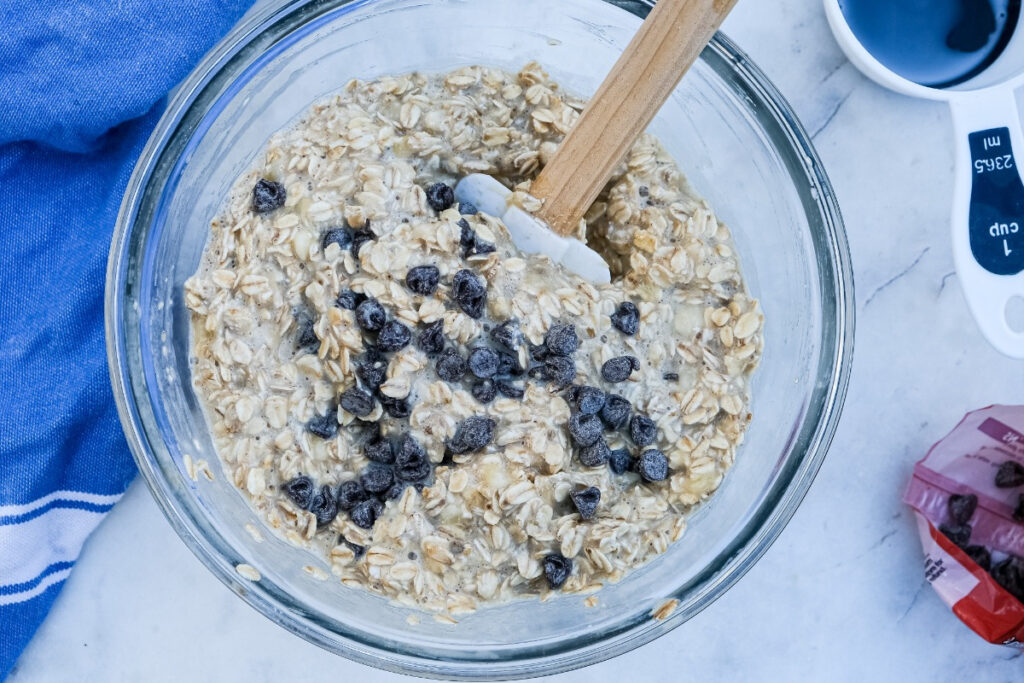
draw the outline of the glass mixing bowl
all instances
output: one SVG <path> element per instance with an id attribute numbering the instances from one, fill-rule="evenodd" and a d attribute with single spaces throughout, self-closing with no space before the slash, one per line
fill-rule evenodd
<path id="1" fill-rule="evenodd" d="M 267 137 L 353 77 L 367 78 L 416 70 L 437 71 L 478 63 L 516 70 L 529 60 L 538 59 L 559 83 L 576 94 L 591 95 L 650 9 L 649 2 L 611 0 L 302 0 L 278 3 L 247 19 L 220 43 L 178 89 L 142 155 L 124 197 L 110 256 L 106 295 L 106 322 L 110 366 L 121 419 L 140 471 L 175 530 L 212 572 L 252 606 L 294 633 L 333 652 L 385 669 L 445 678 L 504 678 L 556 672 L 601 661 L 646 643 L 696 615 L 742 576 L 776 538 L 806 493 L 834 434 L 849 375 L 853 332 L 853 291 L 847 246 L 832 190 L 807 135 L 782 97 L 744 54 L 719 34 L 651 125 L 693 184 L 732 228 L 751 291 L 761 300 L 766 319 L 766 350 L 752 390 L 753 422 L 731 472 L 710 502 L 697 510 L 682 541 L 652 563 L 599 592 L 599 606 L 587 609 L 579 597 L 526 601 L 480 610 L 451 627 L 424 617 L 418 626 L 407 623 L 408 610 L 334 580 L 321 581 L 302 570 L 303 565 L 327 566 L 268 532 L 259 544 L 243 527 L 260 523 L 221 469 L 189 378 L 189 323 L 182 283 L 196 270 L 212 219 L 235 178 L 250 166 Z M 209 462 L 214 480 L 188 477 L 187 460 Z M 652 612 L 673 598 L 679 603 L 667 617 L 653 618 Z M 244 579 L 235 569 L 244 562 L 259 571 L 259 580 Z"/>

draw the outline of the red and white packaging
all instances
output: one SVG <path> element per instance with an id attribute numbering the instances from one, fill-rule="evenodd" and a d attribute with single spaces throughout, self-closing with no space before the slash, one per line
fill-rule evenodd
<path id="1" fill-rule="evenodd" d="M 979 503 L 970 521 L 972 529 L 969 544 L 987 547 L 997 558 L 1010 554 L 1024 557 L 1024 525 L 1013 520 L 1012 513 L 1024 488 L 1001 489 L 994 486 L 996 471 L 1002 463 L 1013 459 L 1024 466 L 1024 406 L 991 406 L 968 414 L 952 432 L 933 446 L 925 457 L 915 465 L 913 476 L 904 494 L 904 501 L 914 509 L 925 556 L 925 577 L 940 596 L 963 622 L 988 642 L 1019 646 L 1024 640 L 1024 605 L 997 583 L 988 573 L 937 529 L 948 521 L 948 498 L 954 494 L 975 494 Z"/>

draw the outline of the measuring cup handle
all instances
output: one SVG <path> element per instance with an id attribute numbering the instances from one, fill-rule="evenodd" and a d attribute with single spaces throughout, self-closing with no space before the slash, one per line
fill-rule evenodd
<path id="1" fill-rule="evenodd" d="M 971 97 L 951 101 L 957 144 L 957 158 L 952 220 L 953 253 L 957 272 L 968 305 L 982 332 L 995 348 L 1011 357 L 1024 358 L 1024 331 L 1014 331 L 1007 319 L 1007 305 L 1013 297 L 1024 297 L 1024 187 L 1014 150 L 1024 150 L 1024 138 L 1014 94 L 1010 89 L 998 91 L 983 91 L 972 93 Z"/>

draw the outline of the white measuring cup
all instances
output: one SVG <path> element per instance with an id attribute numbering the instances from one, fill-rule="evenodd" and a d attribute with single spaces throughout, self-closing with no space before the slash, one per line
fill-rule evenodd
<path id="1" fill-rule="evenodd" d="M 1019 24 L 1002 53 L 983 71 L 963 83 L 947 88 L 927 87 L 902 77 L 881 63 L 863 46 L 850 27 L 837 0 L 823 0 L 827 19 L 841 49 L 861 72 L 884 87 L 909 96 L 948 102 L 952 110 L 956 145 L 955 180 L 951 222 L 954 263 L 967 303 L 981 331 L 994 347 L 1008 356 L 1024 359 L 1024 329 L 1014 330 L 1008 317 L 1012 299 L 1018 298 L 1016 305 L 1024 306 L 1024 188 L 1014 150 L 1024 150 L 1024 138 L 1014 90 L 1024 83 L 1024 27 Z"/>

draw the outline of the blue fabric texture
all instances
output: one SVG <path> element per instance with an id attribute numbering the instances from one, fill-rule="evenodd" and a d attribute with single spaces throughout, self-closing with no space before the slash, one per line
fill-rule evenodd
<path id="1" fill-rule="evenodd" d="M 50 608 L 87 536 L 132 480 L 135 470 L 120 428 L 108 378 L 103 329 L 103 295 L 107 253 L 123 190 L 136 160 L 165 103 L 166 95 L 246 10 L 250 0 L 13 0 L 0 6 L 0 150 L 0 679 L 4 679 Z"/>

